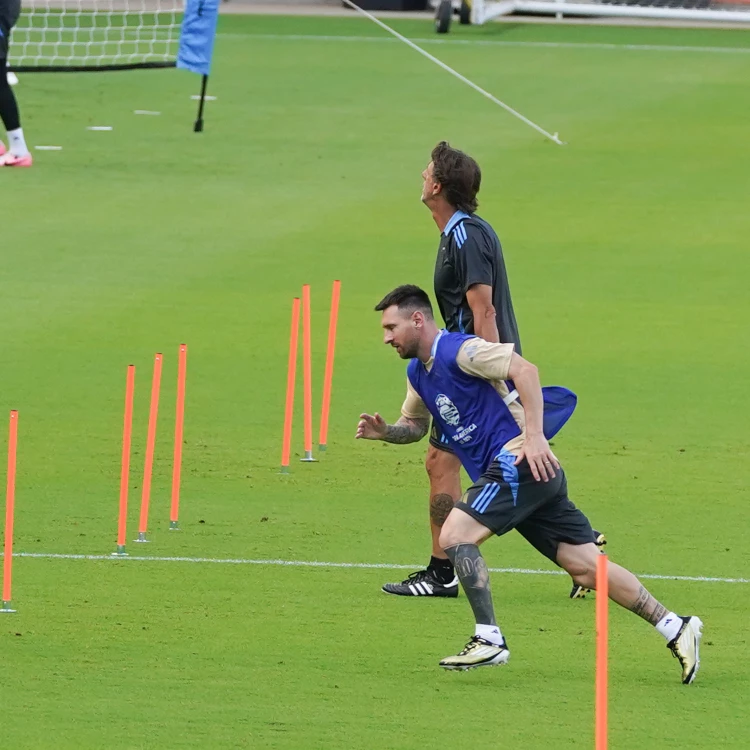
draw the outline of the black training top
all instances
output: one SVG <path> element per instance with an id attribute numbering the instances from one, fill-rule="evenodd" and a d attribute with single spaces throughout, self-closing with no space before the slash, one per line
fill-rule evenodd
<path id="1" fill-rule="evenodd" d="M 478 216 L 457 211 L 451 218 L 442 233 L 435 266 L 434 287 L 438 305 L 448 332 L 474 333 L 474 324 L 472 312 L 466 297 L 467 290 L 476 283 L 492 286 L 492 298 L 496 313 L 500 342 L 515 344 L 517 354 L 521 354 L 521 346 L 500 241 L 491 226 Z"/>

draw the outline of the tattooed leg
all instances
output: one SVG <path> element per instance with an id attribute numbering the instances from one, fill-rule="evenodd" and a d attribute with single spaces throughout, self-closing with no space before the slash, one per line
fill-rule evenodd
<path id="1" fill-rule="evenodd" d="M 477 545 L 464 543 L 448 547 L 444 550 L 453 563 L 467 597 L 472 608 L 477 624 L 497 625 L 490 588 L 489 575 L 486 563 Z"/>
<path id="2" fill-rule="evenodd" d="M 432 524 L 437 527 L 442 527 L 454 506 L 454 499 L 451 495 L 443 493 L 439 493 L 431 496 L 430 501 L 430 519 Z"/>

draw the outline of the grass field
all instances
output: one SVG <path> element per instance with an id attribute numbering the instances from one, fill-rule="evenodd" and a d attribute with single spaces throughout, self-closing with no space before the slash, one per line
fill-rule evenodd
<path id="1" fill-rule="evenodd" d="M 377 409 L 395 420 L 404 391 L 403 363 L 382 345 L 374 303 L 397 283 L 430 284 L 438 232 L 419 200 L 420 173 L 436 140 L 445 138 L 476 156 L 484 171 L 480 213 L 497 227 L 503 241 L 526 355 L 540 366 L 544 382 L 565 384 L 580 394 L 579 412 L 554 445 L 569 475 L 571 496 L 609 536 L 612 557 L 642 574 L 746 579 L 742 582 L 651 580 L 649 588 L 673 610 L 701 615 L 706 624 L 702 670 L 695 685 L 685 688 L 662 639 L 629 613 L 611 612 L 611 748 L 745 748 L 750 746 L 746 695 L 750 677 L 747 618 L 750 605 L 748 385 L 748 149 L 750 38 L 749 32 L 503 25 L 460 29 L 430 51 L 569 143 L 554 145 L 372 26 L 357 19 L 221 18 L 204 135 L 192 134 L 198 78 L 178 71 L 23 76 L 18 91 L 27 135 L 34 144 L 64 146 L 61 152 L 36 152 L 34 169 L 0 172 L 3 199 L 0 410 L 20 409 L 16 534 L 17 552 L 104 555 L 114 551 L 125 367 L 138 366 L 129 540 L 135 537 L 153 353 L 166 353 L 148 549 L 129 543 L 131 555 L 409 565 L 426 562 L 428 547 L 424 445 L 401 447 L 352 440 L 359 411 Z M 564 576 L 498 573 L 492 576 L 496 605 L 514 657 L 506 669 L 445 675 L 436 661 L 461 647 L 472 631 L 468 602 L 388 599 L 378 588 L 405 570 L 215 563 L 17 558 L 12 599 L 20 612 L 0 618 L 2 737 L 8 748 L 178 748 L 369 749 L 593 747 L 593 601 L 570 602 Z M 290 301 L 304 282 L 312 283 L 316 405 L 322 377 L 330 285 L 338 277 L 343 285 L 329 450 L 321 462 L 278 477 Z M 180 534 L 167 533 L 177 346 L 184 340 L 190 348 Z M 552 570 L 512 534 L 484 548 L 491 566 Z M 429 23 L 395 22 L 411 38 L 433 38 Z M 161 117 L 135 117 L 135 109 L 161 111 Z"/>

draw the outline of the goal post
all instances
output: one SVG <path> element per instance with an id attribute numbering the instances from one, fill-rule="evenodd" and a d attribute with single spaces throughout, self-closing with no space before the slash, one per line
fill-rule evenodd
<path id="1" fill-rule="evenodd" d="M 561 18 L 568 16 L 581 16 L 611 18 L 632 18 L 662 20 L 676 20 L 715 23 L 725 22 L 750 24 L 750 2 L 746 0 L 731 0 L 726 4 L 718 4 L 703 0 L 638 0 L 625 2 L 606 0 L 471 0 L 472 23 L 481 24 L 499 17 L 517 13 L 551 15 Z"/>

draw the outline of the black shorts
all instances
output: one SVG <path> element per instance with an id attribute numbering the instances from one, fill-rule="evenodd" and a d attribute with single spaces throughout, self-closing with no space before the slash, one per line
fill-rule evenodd
<path id="1" fill-rule="evenodd" d="M 20 0 L 0 0 L 0 59 L 6 60 L 8 56 L 9 41 L 11 30 L 15 25 L 19 18 L 21 7 Z"/>
<path id="2" fill-rule="evenodd" d="M 429 441 L 432 446 L 442 451 L 453 454 L 454 452 L 451 444 L 448 438 L 444 434 L 439 424 L 433 420 L 432 422 Z"/>
<path id="3" fill-rule="evenodd" d="M 556 477 L 548 482 L 536 481 L 525 459 L 517 467 L 513 465 L 515 458 L 512 454 L 503 452 L 465 494 L 455 507 L 468 514 L 499 536 L 515 529 L 540 552 L 556 564 L 557 550 L 559 543 L 579 544 L 594 543 L 595 536 L 588 519 L 568 498 L 566 477 L 562 469 L 556 471 Z"/>

